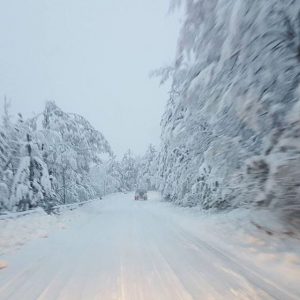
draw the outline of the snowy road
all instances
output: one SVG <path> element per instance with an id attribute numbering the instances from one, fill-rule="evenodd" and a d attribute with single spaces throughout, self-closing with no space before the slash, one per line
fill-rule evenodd
<path id="1" fill-rule="evenodd" d="M 283 286 L 266 278 L 253 267 L 228 254 L 199 236 L 185 226 L 180 226 L 176 219 L 169 216 L 172 208 L 156 201 L 140 202 L 132 200 L 133 194 L 114 194 L 102 201 L 80 208 L 82 216 L 66 229 L 52 234 L 47 238 L 30 242 L 20 250 L 4 257 L 8 264 L 8 268 L 0 270 L 0 299 L 27 300 L 43 299 L 52 300 L 74 300 L 78 299 L 89 300 L 95 299 L 104 300 L 184 300 L 197 299 L 201 300 L 218 299 L 278 299 L 282 300 L 299 299 L 295 294 Z"/>

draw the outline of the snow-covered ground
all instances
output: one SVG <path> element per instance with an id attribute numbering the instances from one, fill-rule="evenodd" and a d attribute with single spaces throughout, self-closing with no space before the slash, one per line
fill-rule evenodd
<path id="1" fill-rule="evenodd" d="M 79 213 L 82 217 L 81 211 L 76 209 L 81 204 L 74 204 L 61 206 L 57 209 L 58 214 L 49 215 L 41 208 L 36 209 L 19 213 L 8 213 L 4 215 L 0 215 L 0 255 L 3 255 L 19 249 L 25 244 L 30 241 L 39 238 L 46 238 L 54 231 L 58 229 L 65 229 L 72 220 L 77 219 Z M 100 200 L 91 200 L 95 202 Z"/>
<path id="2" fill-rule="evenodd" d="M 0 250 L 2 254 L 0 261 L 0 299 L 31 300 L 39 299 L 56 300 L 96 299 L 107 300 L 120 299 L 125 300 L 252 299 L 274 299 L 287 300 L 300 298 L 300 262 L 299 239 L 280 233 L 280 227 L 276 233 L 258 229 L 255 224 L 265 224 L 263 215 L 253 218 L 250 211 L 237 210 L 228 214 L 206 214 L 196 209 L 182 209 L 160 201 L 159 193 L 151 193 L 149 201 L 133 201 L 133 193 L 108 195 L 103 201 L 95 201 L 72 211 L 67 211 L 59 216 L 46 216 L 42 212 L 15 219 L 0 220 Z"/>

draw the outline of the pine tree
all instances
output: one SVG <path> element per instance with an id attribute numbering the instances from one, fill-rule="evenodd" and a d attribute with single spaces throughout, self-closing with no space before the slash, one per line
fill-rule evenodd
<path id="1" fill-rule="evenodd" d="M 26 210 L 38 206 L 48 208 L 51 197 L 52 190 L 51 182 L 47 166 L 41 159 L 41 154 L 37 146 L 33 142 L 30 134 L 27 132 L 26 141 L 23 151 L 23 157 L 22 157 L 16 174 L 14 178 L 14 182 L 12 188 L 11 202 L 10 204 L 12 209 L 15 205 L 19 211 Z"/>

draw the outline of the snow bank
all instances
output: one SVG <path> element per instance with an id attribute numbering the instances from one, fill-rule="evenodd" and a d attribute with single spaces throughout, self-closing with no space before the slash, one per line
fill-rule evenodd
<path id="1" fill-rule="evenodd" d="M 93 200 L 85 203 L 79 203 L 60 207 L 56 207 L 56 211 L 60 213 L 58 214 L 47 215 L 42 209 L 38 209 L 31 211 L 27 211 L 19 213 L 10 213 L 0 216 L 0 255 L 3 255 L 18 249 L 29 241 L 40 238 L 47 238 L 54 230 L 63 230 L 67 228 L 70 222 L 76 220 L 80 217 L 80 213 L 77 209 L 83 204 L 87 205 L 97 201 Z"/>
<path id="2" fill-rule="evenodd" d="M 170 203 L 162 202 L 160 212 L 154 207 L 156 213 L 161 214 L 170 225 L 175 224 L 180 226 L 186 231 L 191 232 L 201 240 L 206 242 L 215 250 L 225 255 L 234 261 L 238 261 L 243 263 L 245 267 L 251 269 L 255 267 L 254 272 L 265 278 L 274 279 L 278 279 L 278 274 L 282 274 L 282 284 L 293 291 L 297 291 L 299 285 L 294 278 L 300 278 L 300 257 L 299 236 L 291 233 L 285 222 L 278 222 L 278 218 L 268 211 L 255 211 L 247 209 L 238 209 L 228 212 L 216 212 L 204 210 L 198 207 L 190 208 L 177 207 Z M 154 195 L 155 201 L 157 201 L 157 195 Z"/>

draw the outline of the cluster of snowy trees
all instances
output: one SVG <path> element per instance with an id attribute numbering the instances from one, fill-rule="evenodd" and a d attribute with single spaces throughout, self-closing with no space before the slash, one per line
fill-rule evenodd
<path id="1" fill-rule="evenodd" d="M 101 133 L 94 129 L 89 122 L 79 115 L 64 112 L 53 102 L 47 102 L 44 111 L 36 117 L 25 120 L 19 113 L 17 121 L 9 115 L 9 104 L 5 102 L 0 134 L 0 208 L 8 210 L 26 210 L 38 206 L 42 207 L 46 210 L 50 210 L 53 205 L 84 201 L 98 196 L 91 180 L 90 173 L 91 166 L 102 164 L 102 156 L 112 156 L 112 152 L 108 143 Z"/>
<path id="2" fill-rule="evenodd" d="M 154 147 L 150 145 L 144 157 L 138 157 L 128 150 L 120 160 L 116 159 L 109 144 L 102 134 L 93 128 L 89 122 L 80 115 L 63 112 L 54 102 L 47 102 L 44 111 L 35 117 L 24 120 L 20 113 L 17 120 L 9 114 L 9 103 L 5 100 L 4 107 L 4 113 L 0 127 L 0 210 L 21 211 L 30 209 L 39 206 L 50 212 L 52 207 L 59 204 L 67 204 L 89 200 L 109 193 L 131 191 L 139 187 L 144 187 L 152 190 L 156 187 L 157 161 L 157 153 Z"/>
<path id="3" fill-rule="evenodd" d="M 184 205 L 200 205 L 205 208 L 230 208 L 246 205 L 271 208 L 295 223 L 300 214 L 300 68 L 300 1 L 288 0 L 283 1 L 239 0 L 187 0 L 174 2 L 174 6 L 185 4 L 185 15 L 179 38 L 176 60 L 173 66 L 161 70 L 162 82 L 171 76 L 172 84 L 170 98 L 162 122 L 162 147 L 159 160 L 160 189 L 166 199 Z"/>
<path id="4" fill-rule="evenodd" d="M 133 191 L 138 188 L 143 188 L 149 190 L 156 190 L 158 187 L 157 173 L 158 175 L 158 157 L 159 153 L 152 144 L 149 146 L 146 152 L 142 157 L 134 155 L 132 151 L 129 149 L 119 161 L 114 157 L 112 157 L 101 165 L 95 166 L 92 170 L 91 175 L 95 184 L 95 188 L 98 189 L 100 194 L 107 194 L 115 192 L 126 192 Z"/>

